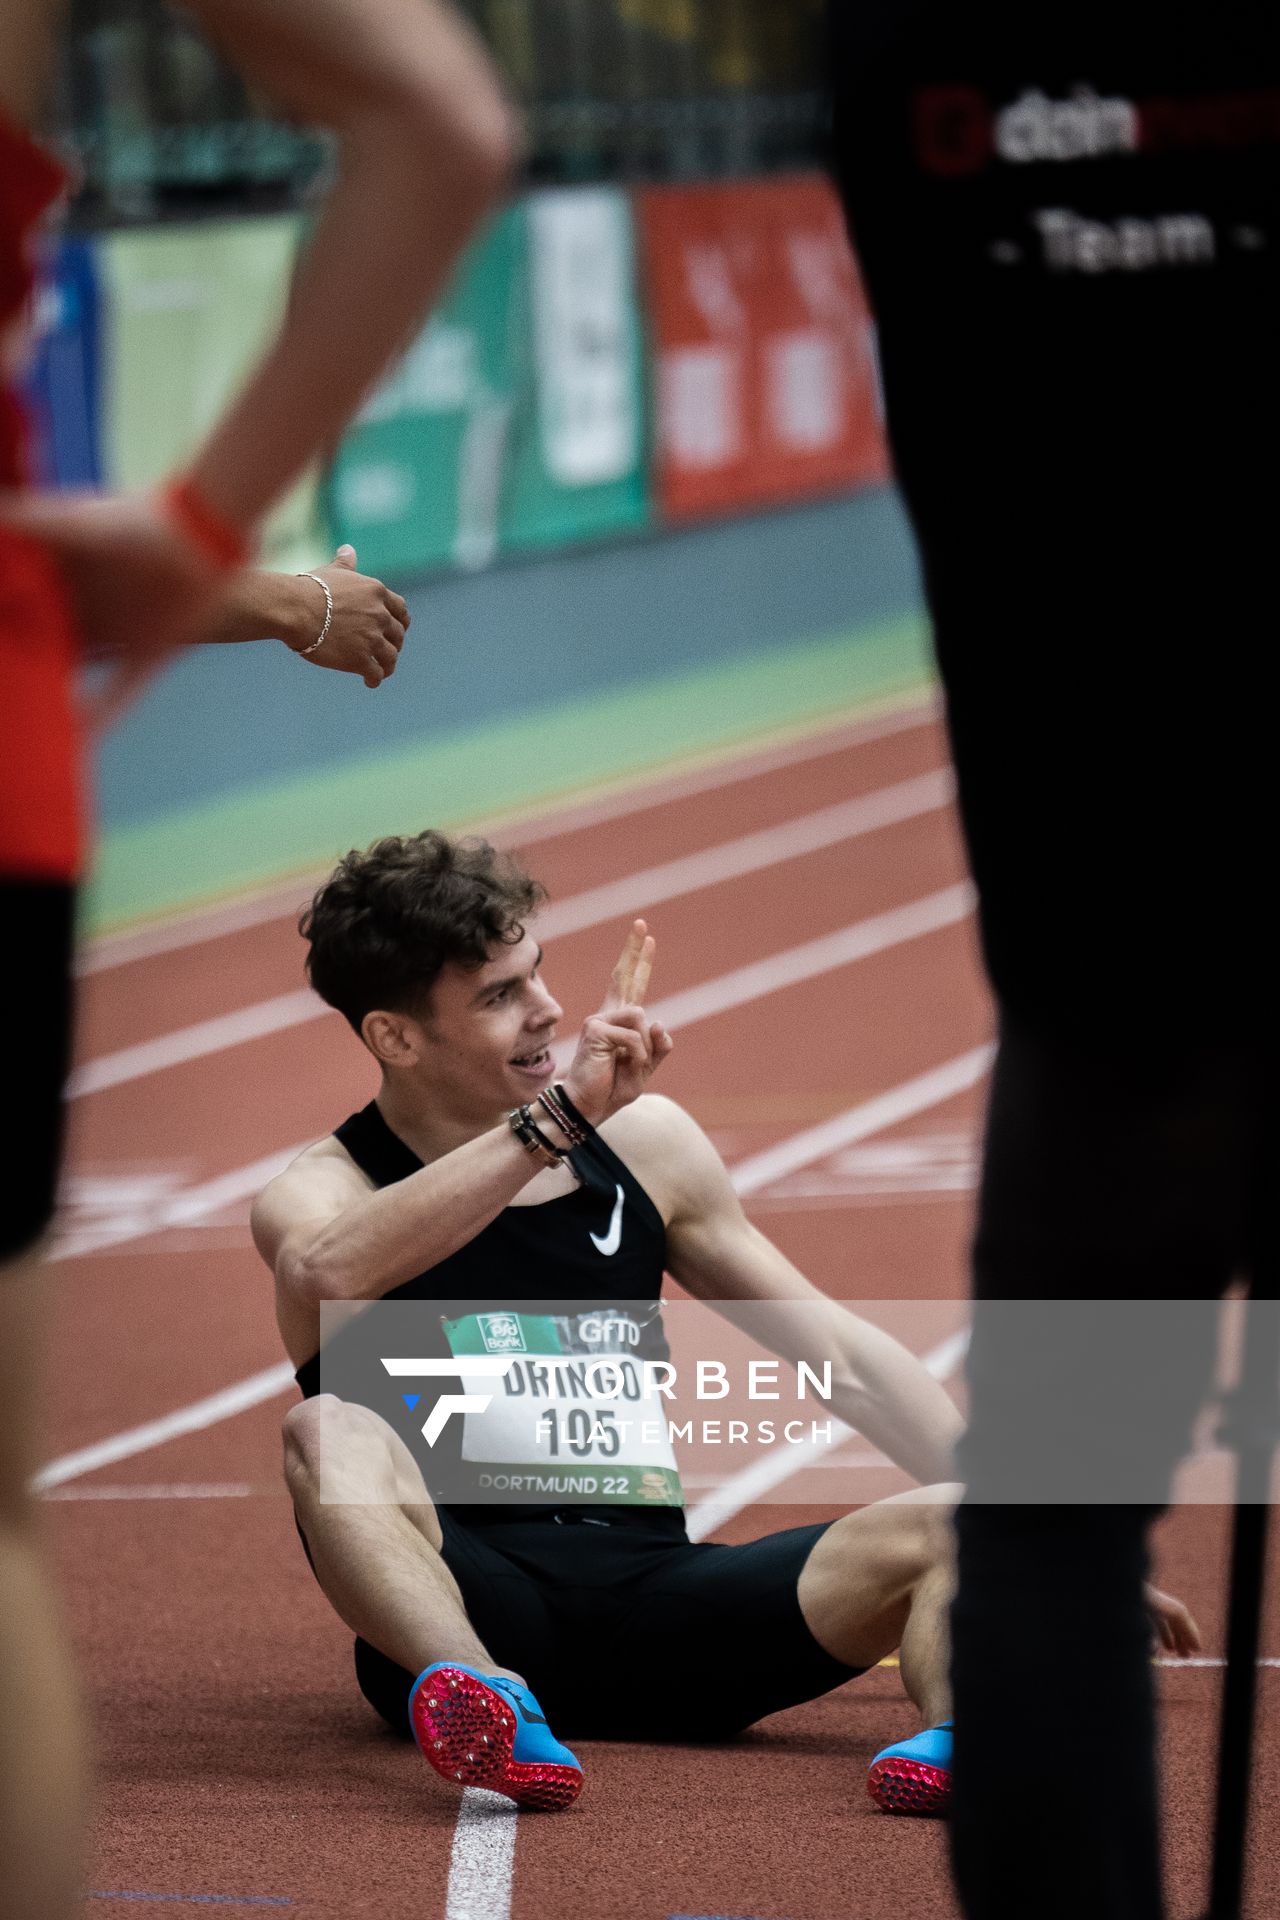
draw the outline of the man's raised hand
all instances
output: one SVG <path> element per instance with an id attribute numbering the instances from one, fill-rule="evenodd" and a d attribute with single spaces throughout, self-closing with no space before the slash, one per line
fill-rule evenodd
<path id="1" fill-rule="evenodd" d="M 642 1007 L 649 986 L 656 943 L 643 920 L 636 920 L 632 925 L 621 955 L 613 971 L 602 1005 L 602 1014 L 626 1006 Z"/>
<path id="2" fill-rule="evenodd" d="M 306 655 L 307 664 L 360 676 L 368 688 L 375 688 L 394 673 L 411 618 L 404 599 L 377 579 L 357 572 L 357 551 L 348 544 L 338 548 L 334 561 L 313 571 L 328 585 L 334 607 L 329 631 L 316 653 Z M 327 605 L 312 581 L 301 575 L 297 584 L 306 605 L 299 608 L 300 623 L 289 643 L 298 653 L 316 637 Z"/>
<path id="3" fill-rule="evenodd" d="M 646 1020 L 643 1003 L 651 977 L 656 942 L 641 919 L 633 924 L 598 1013 L 587 1020 L 564 1084 L 570 1097 L 586 1119 L 596 1126 L 642 1094 L 651 1075 L 672 1050 L 673 1042 L 662 1023 Z"/>

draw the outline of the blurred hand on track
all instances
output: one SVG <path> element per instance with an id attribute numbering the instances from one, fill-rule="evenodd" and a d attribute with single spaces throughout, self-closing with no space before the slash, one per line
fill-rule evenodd
<path id="1" fill-rule="evenodd" d="M 1149 1584 L 1144 1587 L 1145 1605 L 1154 1630 L 1154 1639 L 1157 1649 L 1184 1658 L 1196 1654 L 1202 1648 L 1202 1638 L 1197 1624 L 1184 1603 Z"/>
<path id="2" fill-rule="evenodd" d="M 597 1126 L 643 1093 L 650 1078 L 672 1050 L 673 1042 L 662 1023 L 646 1021 L 643 1004 L 650 980 L 657 944 L 643 920 L 635 921 L 614 971 L 599 1012 L 586 1020 L 575 1056 L 563 1080 L 571 1100 L 587 1120 Z"/>
<path id="3" fill-rule="evenodd" d="M 329 631 L 317 653 L 307 656 L 307 664 L 361 676 L 367 688 L 376 688 L 394 673 L 411 617 L 405 600 L 377 579 L 358 573 L 356 549 L 343 545 L 330 565 L 312 570 L 328 584 L 333 600 L 333 616 Z M 308 590 L 315 601 L 315 633 L 319 633 L 326 609 L 320 593 L 312 584 Z"/>

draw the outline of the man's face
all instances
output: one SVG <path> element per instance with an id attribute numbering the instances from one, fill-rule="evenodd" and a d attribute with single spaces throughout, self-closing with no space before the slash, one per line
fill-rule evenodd
<path id="1" fill-rule="evenodd" d="M 431 990 L 431 1014 L 422 1024 L 424 1072 L 437 1092 L 453 1108 L 486 1114 L 528 1103 L 553 1080 L 555 1070 L 550 1051 L 562 1010 L 541 980 L 542 950 L 533 935 L 526 932 L 517 946 L 497 946 L 479 972 L 446 966 Z"/>

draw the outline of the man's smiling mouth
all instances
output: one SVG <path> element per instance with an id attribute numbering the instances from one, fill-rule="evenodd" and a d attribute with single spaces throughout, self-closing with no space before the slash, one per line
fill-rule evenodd
<path id="1" fill-rule="evenodd" d="M 535 1050 L 522 1056 L 512 1058 L 509 1064 L 523 1072 L 540 1073 L 550 1070 L 553 1063 L 550 1047 L 544 1044 Z"/>

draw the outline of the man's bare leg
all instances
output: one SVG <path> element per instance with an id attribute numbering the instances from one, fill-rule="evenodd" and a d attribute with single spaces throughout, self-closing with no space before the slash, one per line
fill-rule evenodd
<path id="1" fill-rule="evenodd" d="M 322 1394 L 291 1409 L 284 1423 L 285 1475 L 322 1589 L 347 1627 L 414 1675 L 438 1660 L 452 1660 L 491 1674 L 522 1678 L 496 1663 L 473 1629 L 455 1580 L 441 1556 L 442 1531 L 415 1461 L 395 1431 L 372 1410 Z"/>
<path id="2" fill-rule="evenodd" d="M 5 1861 L 4 1909 L 27 1920 L 67 1920 L 80 1909 L 84 1848 L 86 1773 L 79 1699 L 41 1531 L 40 1515 L 27 1487 L 36 1465 L 36 1414 L 40 1368 L 40 1292 L 49 1282 L 33 1258 L 0 1267 L 0 1857 Z"/>
<path id="3" fill-rule="evenodd" d="M 285 1473 L 322 1587 L 339 1615 L 357 1634 L 413 1675 L 444 1662 L 444 1671 L 415 1689 L 408 1708 L 420 1749 L 431 1766 L 451 1783 L 491 1788 L 522 1804 L 548 1810 L 570 1805 L 582 1788 L 582 1770 L 574 1755 L 555 1740 L 520 1675 L 496 1663 L 471 1626 L 458 1586 L 442 1558 L 443 1531 L 416 1464 L 402 1441 L 378 1414 L 328 1394 L 294 1407 L 285 1420 Z"/>
<path id="4" fill-rule="evenodd" d="M 925 1727 L 936 1726 L 950 1717 L 948 1610 L 952 1592 L 950 1517 L 961 1488 L 948 1486 L 919 1489 L 871 1505 L 832 1524 L 813 1549 L 799 1579 L 798 1596 L 808 1626 L 824 1649 L 849 1666 L 870 1666 L 899 1648 L 902 1682 Z"/>

